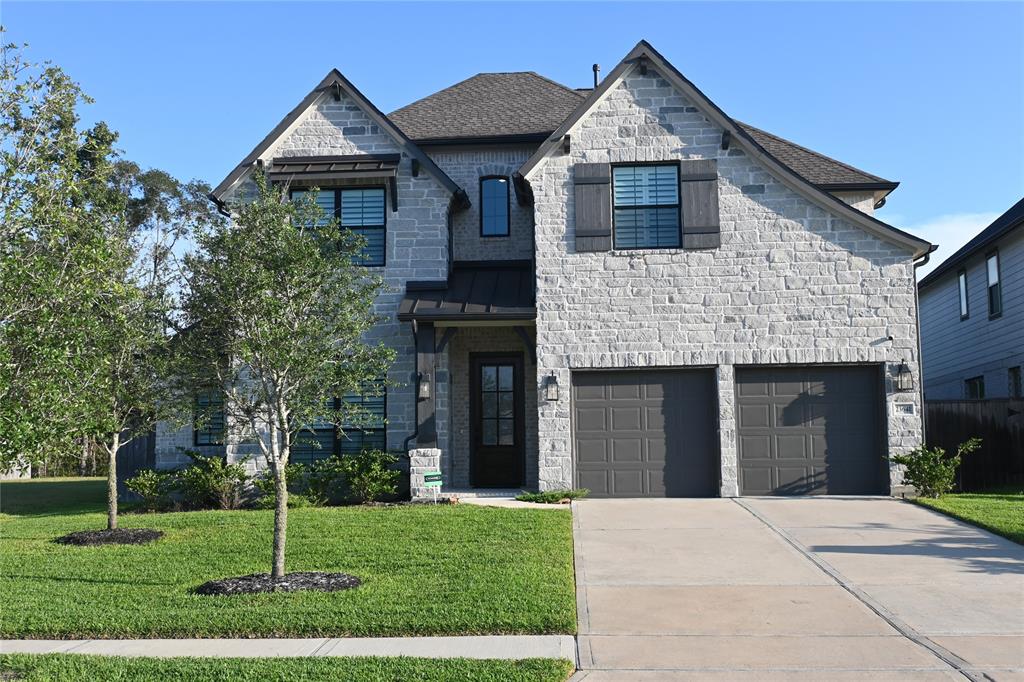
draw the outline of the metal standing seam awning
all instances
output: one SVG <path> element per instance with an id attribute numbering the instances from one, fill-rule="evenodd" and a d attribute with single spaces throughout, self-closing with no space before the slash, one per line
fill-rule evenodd
<path id="1" fill-rule="evenodd" d="M 447 281 L 412 281 L 407 283 L 406 293 L 399 307 L 398 319 L 404 321 L 462 322 L 475 321 L 533 321 L 536 317 L 533 270 L 531 261 L 467 261 L 455 263 Z"/>
<path id="2" fill-rule="evenodd" d="M 319 181 L 330 181 L 350 179 L 384 179 L 390 189 L 392 200 L 392 211 L 397 205 L 397 187 L 396 178 L 401 158 L 401 154 L 383 154 L 377 155 L 360 154 L 356 155 L 276 157 L 267 171 L 267 178 L 273 182 L 287 182 L 300 181 L 304 183 Z"/>

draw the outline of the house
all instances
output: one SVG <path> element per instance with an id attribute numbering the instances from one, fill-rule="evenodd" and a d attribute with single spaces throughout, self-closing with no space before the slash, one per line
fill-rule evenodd
<path id="1" fill-rule="evenodd" d="M 918 285 L 921 316 L 921 335 L 925 398 L 931 400 L 1021 398 L 1024 361 L 1024 202 L 1023 198 L 922 279 Z"/>
<path id="2" fill-rule="evenodd" d="M 386 115 L 334 70 L 215 188 L 211 196 L 225 207 L 247 195 L 256 166 L 297 191 L 316 185 L 322 205 L 368 238 L 364 264 L 382 275 L 392 292 L 379 296 L 378 311 L 387 319 L 375 332 L 399 352 L 385 397 L 372 402 L 381 419 L 377 429 L 315 432 L 322 447 L 297 450 L 298 461 L 371 446 L 409 451 L 414 495 L 424 494 L 423 471 L 441 469 L 446 490 L 586 487 L 599 496 L 695 496 L 828 493 L 887 494 L 900 479 L 883 458 L 919 445 L 922 433 L 914 264 L 934 247 L 871 216 L 897 185 L 730 118 L 646 42 L 640 42 L 598 85 L 579 91 L 532 73 L 482 73 Z M 157 438 L 160 466 L 178 464 L 177 446 L 195 446 L 236 459 L 253 446 L 222 440 L 220 425 L 203 431 L 162 429 Z"/>

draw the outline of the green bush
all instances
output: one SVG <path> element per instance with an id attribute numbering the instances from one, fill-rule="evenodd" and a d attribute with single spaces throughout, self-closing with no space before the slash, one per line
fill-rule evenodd
<path id="1" fill-rule="evenodd" d="M 964 456 L 980 448 L 981 438 L 971 438 L 958 446 L 955 454 L 949 456 L 942 447 L 929 448 L 923 444 L 908 454 L 889 457 L 890 461 L 904 467 L 903 484 L 913 486 L 919 495 L 923 497 L 937 498 L 951 490 L 954 484 L 956 472 Z"/>
<path id="2" fill-rule="evenodd" d="M 527 492 L 519 495 L 515 498 L 520 501 L 547 504 L 556 504 L 563 503 L 563 501 L 584 498 L 590 493 L 589 489 L 582 488 L 580 489 L 563 489 L 538 492 Z"/>
<path id="3" fill-rule="evenodd" d="M 338 461 L 338 465 L 344 476 L 350 499 L 361 504 L 379 500 L 384 497 L 396 495 L 400 472 L 390 468 L 398 459 L 390 453 L 377 450 L 366 450 L 358 454 L 341 457 Z"/>
<path id="4" fill-rule="evenodd" d="M 176 478 L 171 472 L 158 472 L 154 470 L 142 470 L 135 476 L 126 480 L 125 485 L 129 490 L 142 498 L 140 506 L 143 510 L 152 512 L 166 510 L 174 504 L 170 494 L 175 490 Z"/>
<path id="5" fill-rule="evenodd" d="M 187 449 L 184 453 L 193 460 L 193 464 L 178 471 L 176 488 L 183 496 L 183 505 L 188 509 L 237 509 L 241 507 L 245 499 L 250 478 L 243 463 L 227 464 L 221 457 L 208 457 Z"/>

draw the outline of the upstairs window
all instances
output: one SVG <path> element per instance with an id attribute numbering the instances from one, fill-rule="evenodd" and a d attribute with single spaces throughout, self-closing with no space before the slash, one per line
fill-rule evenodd
<path id="1" fill-rule="evenodd" d="M 980 400 L 985 398 L 985 388 L 984 377 L 979 376 L 966 379 L 964 383 L 965 395 L 966 399 L 973 399 Z"/>
<path id="2" fill-rule="evenodd" d="M 508 178 L 494 176 L 481 178 L 480 185 L 480 203 L 481 237 L 503 237 L 509 235 L 510 198 Z"/>
<path id="3" fill-rule="evenodd" d="M 225 430 L 224 401 L 223 394 L 219 391 L 204 391 L 197 394 L 194 399 L 193 420 L 194 445 L 200 446 L 223 445 Z"/>
<path id="4" fill-rule="evenodd" d="M 1002 312 L 1002 298 L 998 252 L 992 252 L 987 258 L 988 299 L 989 309 L 989 318 L 995 318 L 1000 316 Z"/>
<path id="5" fill-rule="evenodd" d="M 385 265 L 386 225 L 386 208 L 385 189 L 381 187 L 356 187 L 320 190 L 316 192 L 315 201 L 323 212 L 320 224 L 325 224 L 332 219 L 337 219 L 342 229 L 350 230 L 362 236 L 366 242 L 360 254 L 355 260 L 356 264 L 373 267 Z M 290 192 L 293 199 L 305 196 L 310 191 L 297 189 Z"/>
<path id="6" fill-rule="evenodd" d="M 613 168 L 614 245 L 615 249 L 677 248 L 681 246 L 681 217 L 680 210 L 678 164 L 664 165 L 617 166 Z"/>
<path id="7" fill-rule="evenodd" d="M 959 305 L 960 307 L 960 319 L 963 320 L 969 317 L 968 297 L 967 286 L 967 274 L 965 270 L 961 270 L 958 274 Z"/>
<path id="8" fill-rule="evenodd" d="M 386 389 L 384 380 L 380 379 L 365 386 L 360 392 L 345 395 L 342 400 L 346 403 L 360 406 L 365 416 L 358 424 L 342 424 L 343 435 L 340 444 L 341 454 L 356 454 L 365 450 L 386 450 Z"/>

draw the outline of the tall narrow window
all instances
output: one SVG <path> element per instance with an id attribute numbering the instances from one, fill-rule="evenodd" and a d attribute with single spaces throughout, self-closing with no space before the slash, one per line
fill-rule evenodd
<path id="1" fill-rule="evenodd" d="M 210 390 L 197 393 L 195 397 L 193 414 L 194 422 L 194 446 L 220 445 L 224 444 L 225 423 L 223 394 L 219 391 Z"/>
<path id="2" fill-rule="evenodd" d="M 480 183 L 480 199 L 481 237 L 501 237 L 509 235 L 509 222 L 510 206 L 509 183 L 507 177 L 483 177 Z"/>
<path id="3" fill-rule="evenodd" d="M 345 395 L 341 400 L 351 405 L 357 405 L 361 408 L 362 418 L 342 425 L 343 434 L 340 439 L 340 450 L 342 454 L 354 454 L 367 450 L 386 450 L 386 390 L 384 378 L 367 384 L 360 392 Z"/>
<path id="4" fill-rule="evenodd" d="M 967 282 L 967 274 L 965 270 L 960 270 L 958 274 L 959 303 L 960 307 L 960 316 L 961 320 L 967 319 L 969 316 L 968 297 Z"/>
<path id="5" fill-rule="evenodd" d="M 681 246 L 681 218 L 680 211 L 678 165 L 668 165 L 618 166 L 613 168 L 614 246 L 618 249 L 668 248 Z"/>
<path id="6" fill-rule="evenodd" d="M 315 202 L 324 211 L 319 223 L 323 225 L 333 219 L 337 219 L 342 229 L 350 230 L 362 236 L 366 242 L 355 263 L 366 266 L 381 266 L 385 265 L 386 245 L 386 208 L 385 189 L 381 187 L 360 187 L 320 190 L 316 191 Z M 310 191 L 299 189 L 291 190 L 291 197 L 295 199 L 305 196 Z"/>
<path id="7" fill-rule="evenodd" d="M 999 317 L 1002 312 L 1002 302 L 999 261 L 998 252 L 992 252 L 987 258 L 988 297 L 989 309 L 989 318 Z"/>
<path id="8" fill-rule="evenodd" d="M 965 397 L 968 399 L 975 399 L 980 400 L 985 398 L 985 391 L 984 376 L 979 376 L 966 379 L 964 384 L 965 390 Z"/>
<path id="9" fill-rule="evenodd" d="M 1010 398 L 1019 398 L 1024 397 L 1024 385 L 1022 385 L 1022 370 L 1021 366 L 1015 366 L 1008 369 L 1008 394 Z"/>

